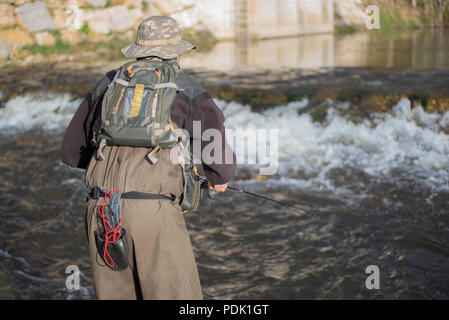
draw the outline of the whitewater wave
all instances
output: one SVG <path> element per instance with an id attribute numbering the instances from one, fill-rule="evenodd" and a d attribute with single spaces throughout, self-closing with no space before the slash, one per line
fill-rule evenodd
<path id="1" fill-rule="evenodd" d="M 296 181 L 298 188 L 337 189 L 334 175 L 339 169 L 346 170 L 346 175 L 354 171 L 376 178 L 417 181 L 435 190 L 449 190 L 449 135 L 442 130 L 449 127 L 449 112 L 442 114 L 427 114 L 421 106 L 412 108 L 410 100 L 404 98 L 392 108 L 393 112 L 372 115 L 371 119 L 352 119 L 342 112 L 350 107 L 350 103 L 341 103 L 329 108 L 325 120 L 320 123 L 313 122 L 310 115 L 299 112 L 309 103 L 306 99 L 258 112 L 253 112 L 250 107 L 234 102 L 227 103 L 216 99 L 217 105 L 222 109 L 225 116 L 227 129 L 278 129 L 278 151 L 279 167 L 276 175 L 269 177 L 269 180 L 290 185 Z M 40 94 L 26 95 L 9 100 L 0 111 L 0 133 L 4 134 L 17 133 L 36 128 L 63 133 L 82 99 L 74 99 L 68 94 Z M 243 165 L 239 168 L 256 172 L 258 165 Z M 254 154 L 248 154 L 249 158 L 257 156 Z"/>
<path id="2" fill-rule="evenodd" d="M 40 128 L 51 131 L 60 130 L 66 128 L 76 110 L 83 99 L 75 99 L 69 94 L 36 93 L 38 94 L 30 94 L 14 98 L 5 103 L 5 107 L 0 109 L 0 132 L 4 134 L 12 134 L 25 131 L 36 128 Z"/>
<path id="3" fill-rule="evenodd" d="M 372 119 L 359 119 L 355 121 L 341 112 L 349 107 L 349 103 L 341 103 L 329 109 L 325 120 L 321 123 L 313 122 L 310 114 L 302 114 L 298 112 L 308 104 L 307 100 L 292 103 L 267 110 L 261 113 L 252 112 L 250 107 L 232 102 L 216 101 L 226 115 L 226 128 L 277 128 L 279 145 L 279 168 L 278 173 L 280 177 L 292 178 L 302 184 L 306 180 L 309 188 L 323 189 L 335 189 L 335 183 L 328 179 L 336 169 L 355 169 L 369 176 L 387 178 L 394 174 L 394 180 L 418 180 L 432 189 L 448 190 L 449 178 L 448 170 L 449 164 L 449 136 L 441 129 L 449 127 L 449 112 L 442 114 L 428 114 L 420 105 L 412 109 L 410 100 L 403 99 L 393 107 L 391 114 L 374 114 Z"/>

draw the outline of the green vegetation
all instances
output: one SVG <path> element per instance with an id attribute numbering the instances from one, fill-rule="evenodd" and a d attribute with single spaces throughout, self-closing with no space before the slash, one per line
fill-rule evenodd
<path id="1" fill-rule="evenodd" d="M 307 97 L 305 94 L 291 94 L 269 90 L 249 89 L 235 88 L 229 85 L 224 85 L 217 87 L 208 87 L 206 88 L 213 97 L 229 102 L 233 101 L 238 102 L 244 105 L 250 105 L 252 111 L 256 112 L 260 112 L 274 106 L 285 104 L 294 101 L 300 101 Z"/>
<path id="2" fill-rule="evenodd" d="M 122 48 L 130 44 L 130 40 L 114 36 L 111 40 L 95 42 L 85 41 L 80 43 L 70 53 L 74 53 L 78 52 L 89 53 L 89 52 L 94 53 L 99 57 L 100 57 L 104 60 L 115 60 L 126 59 L 121 52 Z"/>
<path id="3" fill-rule="evenodd" d="M 22 50 L 27 51 L 33 54 L 40 54 L 45 56 L 53 54 L 72 54 L 77 56 L 82 60 L 84 55 L 86 54 L 87 59 L 92 59 L 92 53 L 105 60 L 110 60 L 125 59 L 121 52 L 121 49 L 129 44 L 130 40 L 111 33 L 111 39 L 96 42 L 90 41 L 85 41 L 81 42 L 76 45 L 72 45 L 62 40 L 60 31 L 57 30 L 52 32 L 56 40 L 54 45 L 40 45 L 36 43 L 22 47 Z M 90 33 L 89 26 L 85 23 L 79 31 L 87 35 Z"/>
<path id="4" fill-rule="evenodd" d="M 81 32 L 87 36 L 89 35 L 90 31 L 89 25 L 88 25 L 87 21 L 85 21 L 82 26 L 80 30 Z"/>
<path id="5" fill-rule="evenodd" d="M 334 33 L 337 35 L 351 34 L 357 32 L 362 31 L 362 27 L 358 26 L 343 24 L 336 24 L 334 29 Z"/>
<path id="6" fill-rule="evenodd" d="M 121 5 L 125 4 L 126 0 L 107 0 L 107 3 L 108 1 L 110 6 Z"/>
<path id="7" fill-rule="evenodd" d="M 341 114 L 347 117 L 356 124 L 364 119 L 372 119 L 374 114 L 385 113 L 391 113 L 393 108 L 402 98 L 406 98 L 412 101 L 413 106 L 421 105 L 427 113 L 443 113 L 449 110 L 449 98 L 445 96 L 441 96 L 433 94 L 425 94 L 421 95 L 409 94 L 368 94 L 361 92 L 349 91 L 347 92 L 340 92 L 334 97 L 333 101 L 345 101 L 350 102 L 351 106 L 344 110 L 340 110 Z M 325 121 L 328 109 L 333 105 L 324 105 L 309 111 L 312 121 L 321 123 Z M 322 98 L 314 97 L 310 99 L 320 101 Z"/>
<path id="8" fill-rule="evenodd" d="M 427 26 L 436 27 L 442 27 L 449 26 L 449 0 L 363 0 L 363 6 L 376 5 L 380 8 L 380 24 L 381 28 L 378 33 L 381 35 L 388 35 L 405 31 L 409 31 Z M 354 33 L 355 32 L 363 32 L 367 30 L 363 24 L 359 25 L 345 25 L 338 22 L 343 20 L 337 13 L 334 20 L 336 20 L 335 31 L 337 35 Z"/>
<path id="9" fill-rule="evenodd" d="M 66 53 L 70 48 L 71 47 L 69 43 L 63 41 L 61 37 L 61 34 L 59 30 L 57 30 L 52 32 L 52 33 L 55 38 L 55 44 L 53 45 L 40 45 L 36 43 L 22 47 L 23 50 L 31 52 L 33 54 L 40 54 L 46 56 L 46 55 L 55 54 L 59 54 Z"/>
<path id="10" fill-rule="evenodd" d="M 310 115 L 313 122 L 324 122 L 325 118 L 326 119 L 328 107 L 327 106 L 323 106 L 310 112 Z"/>
<path id="11" fill-rule="evenodd" d="M 195 30 L 192 28 L 184 28 L 183 31 L 183 39 L 193 44 L 198 47 L 197 51 L 203 52 L 207 52 L 211 51 L 218 41 L 211 31 L 207 30 Z"/>
<path id="12" fill-rule="evenodd" d="M 387 2 L 386 0 L 378 0 L 374 2 L 377 2 L 381 9 L 381 22 L 386 23 L 386 30 L 397 29 L 408 29 L 423 26 L 438 26 L 440 27 L 449 26 L 449 0 L 392 0 Z"/>
<path id="13" fill-rule="evenodd" d="M 51 46 L 47 45 L 40 45 L 35 43 L 31 45 L 27 45 L 23 47 L 23 49 L 29 51 L 33 54 L 37 54 L 48 55 L 55 53 L 59 54 L 64 53 L 70 48 L 70 44 L 61 41 L 57 41 L 55 44 Z"/>
<path id="14" fill-rule="evenodd" d="M 407 98 L 411 100 L 414 105 L 422 105 L 426 112 L 435 113 L 442 113 L 449 110 L 449 98 L 444 96 L 428 95 L 390 94 L 368 94 L 362 91 L 358 92 L 353 90 L 336 92 L 332 94 L 318 95 L 294 94 L 271 90 L 250 89 L 236 88 L 229 85 L 225 85 L 217 87 L 206 87 L 206 90 L 214 97 L 229 102 L 233 101 L 250 106 L 253 112 L 261 112 L 269 108 L 308 98 L 311 109 L 307 111 L 310 115 L 313 122 L 321 123 L 325 121 L 329 108 L 334 107 L 338 101 L 346 101 L 352 105 L 348 108 L 339 112 L 347 117 L 356 124 L 364 119 L 371 119 L 375 113 L 388 113 L 392 112 L 392 107 L 396 105 L 402 98 Z M 326 98 L 330 98 L 336 103 L 326 104 L 322 103 Z"/>
<path id="15" fill-rule="evenodd" d="M 126 59 L 121 52 L 122 48 L 130 44 L 133 40 L 129 38 L 122 32 L 110 32 L 104 40 L 89 41 L 89 38 L 73 46 L 62 40 L 60 31 L 56 30 L 53 34 L 56 40 L 54 45 L 40 45 L 36 43 L 22 47 L 22 52 L 29 52 L 33 54 L 40 54 L 45 56 L 53 54 L 70 54 L 75 55 L 82 60 L 84 56 L 91 60 L 93 55 L 97 56 L 104 60 L 115 60 Z M 185 39 L 198 46 L 200 52 L 206 52 L 211 50 L 217 42 L 217 40 L 210 31 L 205 30 L 195 31 L 191 29 L 186 29 Z M 79 32 L 87 36 L 92 33 L 88 23 L 84 22 Z"/>
<path id="16" fill-rule="evenodd" d="M 407 1 L 410 5 L 415 3 L 417 9 L 421 12 L 422 20 L 424 22 L 428 25 L 438 26 L 440 27 L 449 26 L 449 0 L 409 0 Z"/>
<path id="17" fill-rule="evenodd" d="M 20 27 L 20 25 L 16 23 L 15 23 L 11 25 L 0 26 L 0 30 L 16 29 L 19 29 Z"/>
<path id="18" fill-rule="evenodd" d="M 386 7 L 380 7 L 380 19 L 381 33 L 388 34 L 394 33 L 396 31 L 401 31 L 408 30 L 408 31 L 419 28 L 423 24 L 419 20 L 409 17 L 404 16 L 399 9 L 394 9 Z"/>

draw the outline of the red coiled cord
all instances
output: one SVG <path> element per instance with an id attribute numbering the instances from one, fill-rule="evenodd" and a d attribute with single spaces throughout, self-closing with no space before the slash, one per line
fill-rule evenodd
<path id="1" fill-rule="evenodd" d="M 122 215 L 116 228 L 115 228 L 105 219 L 104 212 L 104 207 L 108 205 L 107 198 L 110 198 L 112 193 L 117 192 L 123 193 L 123 191 L 117 189 L 112 191 L 107 192 L 104 197 L 105 203 L 98 206 L 98 215 L 102 218 L 105 236 L 104 260 L 107 265 L 112 268 L 116 265 L 114 261 L 108 252 L 108 244 L 113 243 L 119 240 L 122 226 Z"/>

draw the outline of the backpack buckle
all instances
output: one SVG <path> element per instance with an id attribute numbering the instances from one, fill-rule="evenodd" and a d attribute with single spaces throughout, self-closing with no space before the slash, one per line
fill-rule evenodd
<path id="1" fill-rule="evenodd" d="M 160 150 L 161 149 L 159 145 L 158 145 L 152 149 L 146 156 L 147 161 L 152 165 L 156 164 L 159 160 L 157 156 L 156 155 Z"/>
<path id="2" fill-rule="evenodd" d="M 100 189 L 102 188 L 97 187 L 93 187 L 90 191 L 87 196 L 88 199 L 98 199 L 106 194 Z"/>
<path id="3" fill-rule="evenodd" d="M 97 161 L 101 161 L 105 160 L 105 158 L 102 151 L 106 145 L 106 141 L 107 140 L 103 139 L 101 140 L 96 153 L 96 159 Z"/>

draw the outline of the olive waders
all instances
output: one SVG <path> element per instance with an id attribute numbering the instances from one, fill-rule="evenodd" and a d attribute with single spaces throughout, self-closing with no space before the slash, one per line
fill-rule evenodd
<path id="1" fill-rule="evenodd" d="M 184 218 L 179 203 L 169 200 L 122 199 L 122 225 L 126 232 L 125 236 L 128 244 L 129 254 L 129 267 L 123 271 L 115 271 L 106 266 L 99 255 L 95 242 L 94 233 L 99 227 L 97 207 L 105 201 L 101 196 L 98 200 L 88 199 L 86 216 L 86 224 L 97 298 L 106 299 L 203 299 L 197 268 Z M 106 146 L 103 150 L 105 160 L 98 160 L 93 156 L 86 171 L 86 186 L 90 189 L 98 185 L 104 190 L 138 190 L 146 193 L 174 195 L 179 198 L 182 192 L 183 169 L 169 160 L 170 149 L 161 149 L 158 156 L 160 160 L 155 165 L 143 160 L 150 149 L 146 148 Z"/>

